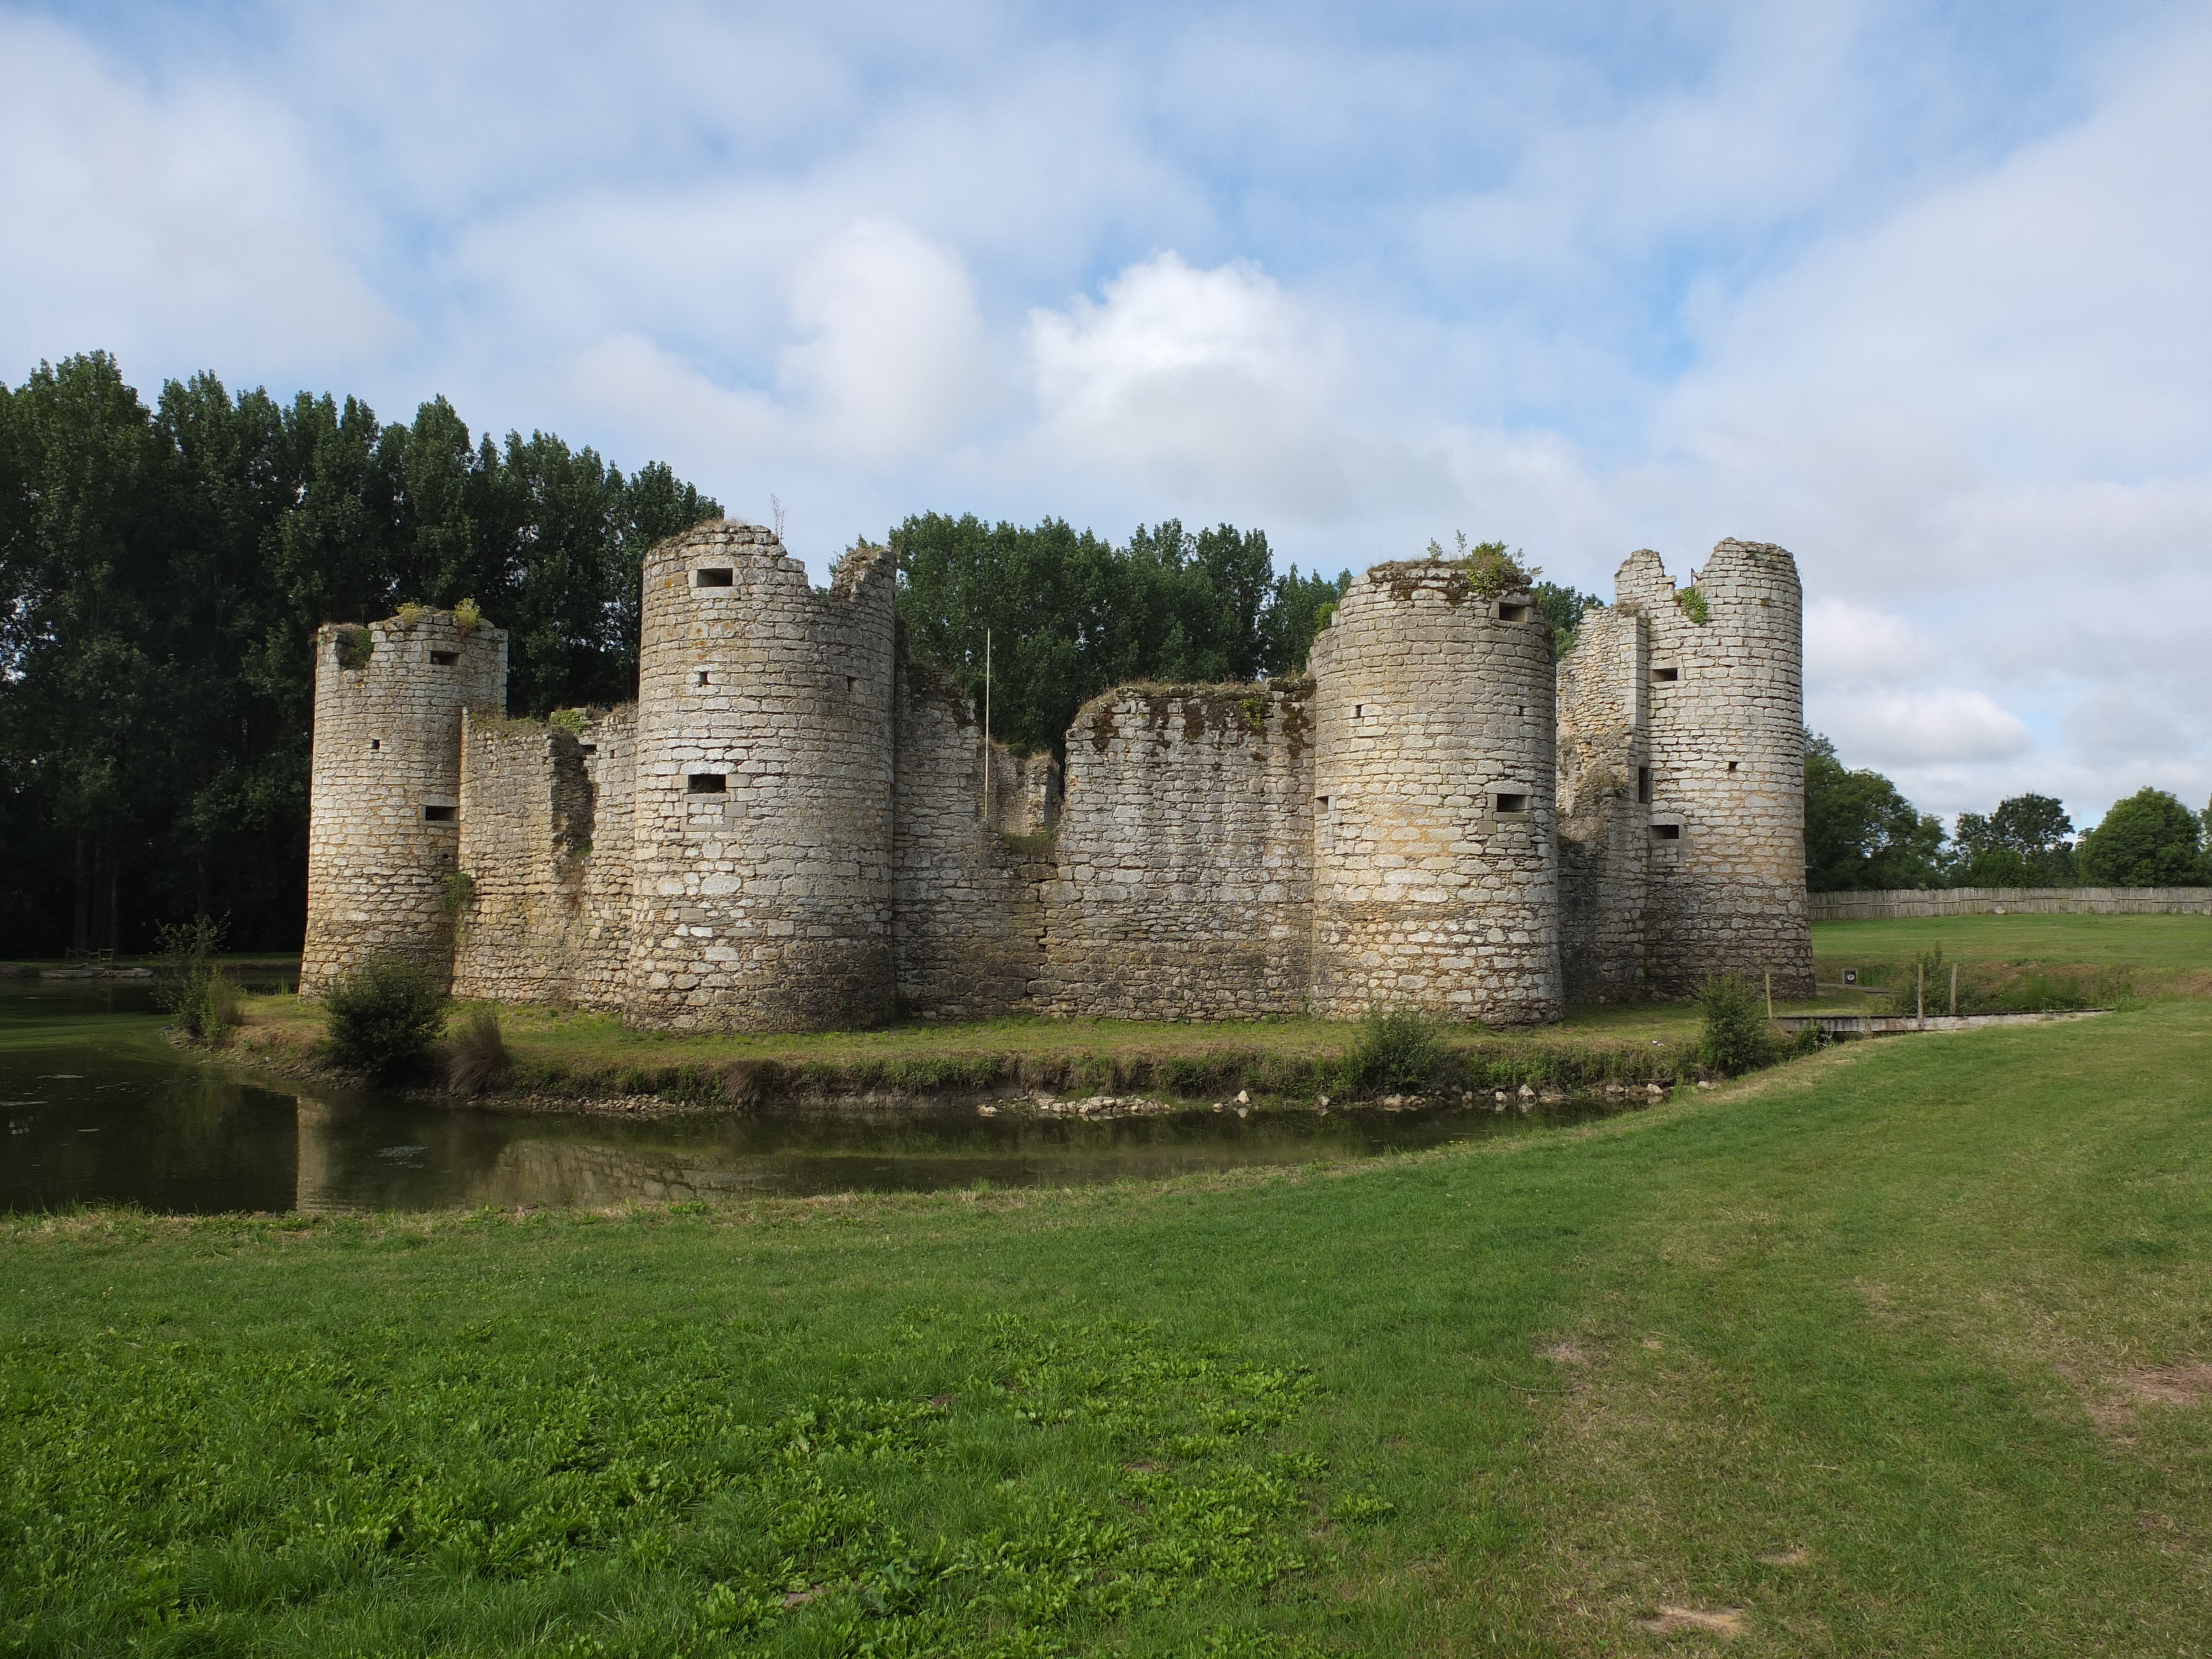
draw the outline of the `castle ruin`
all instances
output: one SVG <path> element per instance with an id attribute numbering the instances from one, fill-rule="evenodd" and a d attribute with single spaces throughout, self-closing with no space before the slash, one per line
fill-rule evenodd
<path id="1" fill-rule="evenodd" d="M 671 538 L 646 556 L 638 702 L 529 720 L 505 717 L 506 636 L 476 617 L 426 610 L 318 635 L 305 994 L 378 954 L 451 963 L 456 995 L 611 1008 L 641 1028 L 775 1030 L 866 1026 L 902 1014 L 970 1019 L 1016 1012 L 1176 1021 L 1407 1009 L 1504 1027 L 1557 1020 L 1567 1003 L 1685 994 L 1717 970 L 1771 976 L 1777 994 L 1813 991 L 1803 854 L 1800 583 L 1789 552 L 1727 540 L 1680 591 L 1654 552 L 1634 553 L 1555 666 L 1548 624 L 1527 592 L 1483 593 L 1462 562 L 1428 559 L 1378 565 L 1353 583 L 1297 678 L 1224 686 L 1130 684 L 1092 699 L 1067 732 L 1065 765 L 986 742 L 957 684 L 902 648 L 890 551 L 856 548 L 821 591 L 768 529 L 718 520 Z"/>

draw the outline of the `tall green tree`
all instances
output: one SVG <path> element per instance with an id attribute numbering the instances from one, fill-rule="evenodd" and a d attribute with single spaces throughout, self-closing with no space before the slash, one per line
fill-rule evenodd
<path id="1" fill-rule="evenodd" d="M 2041 886 L 2069 884 L 2078 878 L 2074 846 L 2074 826 L 2061 801 L 2049 796 L 2028 793 L 2003 799 L 1991 814 L 1960 813 L 1954 833 L 1959 878 L 1965 884 L 1978 886 Z"/>
<path id="2" fill-rule="evenodd" d="M 1302 669 L 1314 635 L 1349 584 L 1349 576 L 1273 575 L 1265 534 L 1225 525 L 1194 533 L 1172 519 L 1138 528 L 1123 548 L 1053 519 L 1032 528 L 931 513 L 909 518 L 890 533 L 899 565 L 899 605 L 912 650 L 951 672 L 972 696 L 982 686 L 987 629 L 991 645 L 994 735 L 1033 751 L 1059 746 L 1082 702 L 1113 685 L 1139 680 L 1218 683 Z"/>
<path id="3" fill-rule="evenodd" d="M 1812 891 L 1907 889 L 1943 884 L 1941 855 L 1946 833 L 1939 817 L 1917 811 L 1887 778 L 1869 769 L 1845 768 L 1829 739 L 1808 732 L 1805 735 L 1805 773 L 1807 883 Z"/>
<path id="4" fill-rule="evenodd" d="M 2112 805 L 2101 822 L 2082 837 L 2080 850 L 2081 873 L 2091 884 L 2118 886 L 2190 885 L 2209 878 L 2199 842 L 2203 827 L 2198 817 L 2170 793 L 2148 787 Z"/>
<path id="5" fill-rule="evenodd" d="M 423 404 L 411 422 L 386 426 L 358 399 L 229 392 L 211 374 L 167 384 L 150 410 L 105 353 L 40 366 L 19 388 L 0 385 L 0 933 L 16 951 L 145 947 L 161 921 L 228 913 L 234 942 L 255 948 L 295 944 L 302 922 L 313 633 L 321 623 L 380 618 L 408 599 L 446 606 L 469 597 L 513 633 L 509 708 L 523 713 L 635 695 L 639 563 L 645 546 L 719 510 L 657 464 L 631 477 L 548 434 L 477 439 L 442 398 Z"/>

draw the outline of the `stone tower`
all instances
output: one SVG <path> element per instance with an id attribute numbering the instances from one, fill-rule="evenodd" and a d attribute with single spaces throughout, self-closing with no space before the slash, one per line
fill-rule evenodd
<path id="1" fill-rule="evenodd" d="M 487 624 L 465 625 L 453 612 L 408 608 L 392 618 L 364 626 L 327 625 L 317 635 L 308 870 L 308 910 L 300 989 L 312 995 L 348 969 L 375 956 L 398 955 L 443 965 L 451 935 L 444 891 L 457 856 L 462 710 L 501 708 L 505 697 L 507 636 Z"/>
<path id="2" fill-rule="evenodd" d="M 1644 923 L 1646 983 L 1662 995 L 1693 991 L 1711 973 L 1729 969 L 1759 978 L 1771 971 L 1777 995 L 1810 996 L 1814 990 L 1804 876 L 1801 587 L 1793 556 L 1780 546 L 1722 540 L 1689 586 L 1678 592 L 1656 552 L 1635 552 L 1617 574 L 1618 610 L 1639 615 L 1646 627 L 1650 797 L 1645 831 L 1649 863 Z"/>
<path id="3" fill-rule="evenodd" d="M 895 1004 L 892 939 L 894 558 L 886 549 L 860 548 L 847 556 L 824 592 L 766 528 L 714 520 L 657 544 L 644 560 L 634 819 L 634 890 L 626 1018 L 637 1026 L 797 1030 L 869 1024 L 890 1017 Z"/>
<path id="4" fill-rule="evenodd" d="M 1328 1017 L 1353 1017 L 1372 1006 L 1420 1008 L 1449 1018 L 1514 1025 L 1556 1020 L 1561 1013 L 1557 865 L 1553 843 L 1555 682 L 1549 628 L 1525 592 L 1488 599 L 1474 592 L 1464 566 L 1449 561 L 1381 564 L 1355 582 L 1312 649 L 1316 694 L 1312 1012 Z"/>

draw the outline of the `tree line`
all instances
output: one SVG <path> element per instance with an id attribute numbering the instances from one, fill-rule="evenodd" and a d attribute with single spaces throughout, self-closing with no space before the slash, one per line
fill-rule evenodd
<path id="1" fill-rule="evenodd" d="M 11 952 L 148 948 L 158 924 L 195 915 L 228 915 L 233 942 L 254 949 L 296 945 L 303 924 L 313 632 L 322 623 L 378 619 L 408 600 L 445 607 L 470 598 L 510 634 L 510 709 L 523 714 L 635 695 L 640 558 L 647 545 L 720 509 L 663 465 L 627 473 L 545 433 L 477 438 L 442 397 L 421 405 L 411 422 L 385 423 L 359 398 L 228 392 L 211 374 L 167 383 L 149 409 L 105 353 L 42 366 L 18 387 L 0 386 L 0 933 Z"/>
<path id="2" fill-rule="evenodd" d="M 2007 799 L 1988 813 L 1963 812 L 1951 832 L 1936 815 L 1920 812 L 1880 772 L 1845 767 L 1827 738 L 1806 732 L 1806 842 L 1808 888 L 1819 891 L 1948 887 L 2172 886 L 2212 884 L 2212 805 L 2197 813 L 2170 793 L 2148 787 L 2113 805 L 2098 824 L 2078 833 L 2061 800 L 2033 792 Z"/>
<path id="3" fill-rule="evenodd" d="M 900 612 L 914 653 L 951 671 L 972 696 L 981 691 L 988 645 L 994 736 L 1029 752 L 1058 749 L 1083 702 L 1115 685 L 1135 681 L 1189 682 L 1249 681 L 1302 668 L 1312 640 L 1350 585 L 1350 574 L 1274 574 L 1266 532 L 1224 525 L 1192 532 L 1175 519 L 1139 527 L 1122 547 L 1054 519 L 1030 527 L 933 513 L 909 517 L 890 534 L 898 560 Z"/>

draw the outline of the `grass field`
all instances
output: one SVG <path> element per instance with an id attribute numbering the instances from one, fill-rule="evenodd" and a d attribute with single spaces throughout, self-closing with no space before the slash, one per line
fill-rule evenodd
<path id="1" fill-rule="evenodd" d="M 2170 1000 L 2088 1023 L 1868 1042 L 1605 1125 L 1365 1164 L 1045 1194 L 968 1194 L 655 1212 L 311 1222 L 82 1217 L 6 1224 L 0 1358 L 0 1650 L 20 1654 L 1617 1654 L 2195 1655 L 2212 1650 L 2212 1004 Z"/>
<path id="2" fill-rule="evenodd" d="M 1961 961 L 2021 963 L 2123 965 L 2173 971 L 2212 970 L 2212 917 L 2196 915 L 1985 915 L 1823 922 L 1812 927 L 1815 960 L 1840 965 L 1863 957 L 1881 959 L 1909 957 L 1941 946 L 1948 957 Z"/>

